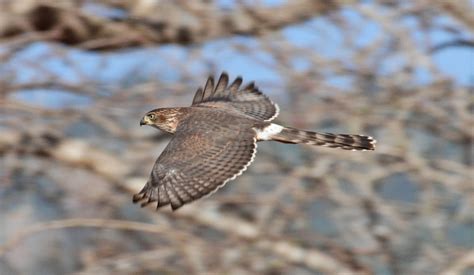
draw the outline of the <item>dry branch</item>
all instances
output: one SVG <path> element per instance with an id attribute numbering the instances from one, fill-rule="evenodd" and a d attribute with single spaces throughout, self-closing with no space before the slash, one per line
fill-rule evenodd
<path id="1" fill-rule="evenodd" d="M 337 9 L 340 4 L 336 1 L 327 1 L 323 2 L 307 0 L 291 1 L 281 6 L 271 8 L 239 6 L 230 11 L 224 11 L 217 8 L 215 4 L 202 2 L 165 2 L 158 4 L 148 1 L 135 1 L 118 5 L 127 14 L 122 18 L 114 18 L 100 17 L 87 12 L 75 1 L 63 1 L 59 2 L 45 1 L 38 2 L 22 0 L 15 4 L 3 4 L 3 9 L 0 13 L 0 39 L 11 39 L 27 33 L 40 33 L 53 31 L 57 35 L 45 37 L 49 40 L 89 50 L 110 50 L 119 48 L 174 43 L 186 45 L 234 35 L 257 35 L 307 20 L 317 15 L 324 14 Z M 345 1 L 345 4 L 352 1 Z"/>

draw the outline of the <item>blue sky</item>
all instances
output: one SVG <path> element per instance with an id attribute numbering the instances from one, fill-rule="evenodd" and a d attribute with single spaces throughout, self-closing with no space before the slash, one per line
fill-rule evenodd
<path id="1" fill-rule="evenodd" d="M 172 83 L 178 79 L 178 72 L 183 68 L 194 74 L 200 74 L 212 71 L 216 73 L 225 70 L 233 76 L 241 75 L 246 79 L 280 86 L 281 79 L 271 67 L 276 61 L 261 46 L 256 38 L 249 37 L 224 38 L 193 46 L 190 52 L 189 47 L 174 45 L 166 45 L 155 48 L 124 50 L 106 54 L 82 51 L 77 49 L 43 43 L 35 43 L 26 48 L 0 70 L 20 70 L 19 78 L 15 80 L 20 83 L 35 79 L 39 81 L 49 74 L 70 83 L 78 83 L 82 76 L 100 87 L 105 88 L 109 85 L 126 85 L 130 79 L 150 79 L 157 78 L 161 81 Z M 357 49 L 363 47 L 384 34 L 378 25 L 348 9 L 340 12 L 350 25 L 357 26 L 355 33 L 356 40 L 355 48 L 348 48 L 343 45 L 344 38 L 337 28 L 325 18 L 317 18 L 304 23 L 284 28 L 281 32 L 285 38 L 297 47 L 313 50 L 322 55 L 341 60 L 356 53 Z M 461 85 L 474 86 L 474 50 L 456 47 L 443 50 L 434 55 L 434 61 L 439 70 Z M 37 90 L 17 94 L 20 99 L 29 99 L 41 105 L 56 107 L 72 104 L 87 104 L 87 99 L 76 95 L 69 95 L 63 91 Z M 382 70 L 388 74 L 399 65 L 411 61 L 394 56 L 383 61 Z M 429 39 L 436 43 L 448 41 L 459 35 L 446 32 L 428 33 Z M 302 55 L 291 62 L 294 70 L 302 70 L 311 65 Z M 421 70 L 415 71 L 417 82 L 424 84 L 431 81 L 428 72 Z M 343 77 L 335 77 L 331 83 L 350 89 L 350 80 Z M 253 51 L 251 56 L 241 53 L 233 47 L 229 47 L 229 43 L 235 43 Z M 64 53 L 61 57 L 50 55 L 52 47 L 60 47 Z M 26 64 L 37 62 L 40 59 L 47 71 L 40 70 Z M 421 43 L 426 39 L 426 34 L 416 33 L 411 34 Z M 204 58 L 190 62 L 190 53 L 197 52 Z M 449 18 L 438 18 L 439 24 L 450 24 Z M 408 19 L 403 23 L 408 28 L 413 27 L 414 21 Z M 464 32 L 461 37 L 473 39 L 471 34 Z M 175 66 L 176 63 L 185 65 L 180 68 Z M 315 33 L 315 29 L 324 31 Z M 276 4 L 273 0 L 270 4 Z"/>

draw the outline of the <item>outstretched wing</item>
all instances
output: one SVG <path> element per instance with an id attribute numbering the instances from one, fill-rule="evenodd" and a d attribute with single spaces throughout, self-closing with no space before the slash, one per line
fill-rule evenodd
<path id="1" fill-rule="evenodd" d="M 218 126 L 220 124 L 204 119 L 194 119 L 190 122 L 182 122 L 171 141 L 156 161 L 148 181 L 142 190 L 132 198 L 135 203 L 143 200 L 141 205 L 145 206 L 153 202 L 157 202 L 157 208 L 170 204 L 173 210 L 200 198 L 205 195 L 211 194 L 228 181 L 233 179 L 242 173 L 252 161 L 256 152 L 256 134 L 251 127 L 241 127 L 237 124 Z"/>
<path id="2" fill-rule="evenodd" d="M 234 110 L 260 120 L 267 121 L 271 121 L 278 115 L 279 111 L 278 105 L 274 103 L 257 88 L 253 82 L 241 89 L 242 77 L 238 77 L 228 86 L 229 80 L 227 73 L 223 72 L 220 77 L 216 85 L 214 85 L 214 79 L 212 76 L 208 78 L 204 89 L 200 88 L 196 91 L 193 101 L 192 106 L 207 106 Z"/>

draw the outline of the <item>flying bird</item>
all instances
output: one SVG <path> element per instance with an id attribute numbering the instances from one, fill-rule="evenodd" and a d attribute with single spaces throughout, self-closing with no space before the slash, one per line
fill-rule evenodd
<path id="1" fill-rule="evenodd" d="M 174 210 L 202 197 L 213 193 L 229 181 L 242 174 L 252 162 L 256 154 L 257 142 L 264 141 L 275 141 L 294 144 L 306 144 L 351 150 L 374 150 L 376 141 L 372 137 L 363 135 L 339 134 L 306 131 L 284 126 L 271 122 L 279 113 L 279 107 L 260 91 L 253 82 L 241 88 L 242 78 L 238 77 L 229 85 L 228 73 L 223 72 L 215 85 L 213 76 L 208 78 L 204 88 L 200 88 L 196 91 L 191 107 L 158 108 L 150 111 L 140 120 L 140 125 L 148 125 L 172 134 L 173 137 L 153 166 L 150 177 L 142 190 L 133 196 L 133 203 L 141 202 L 142 207 L 155 202 L 158 208 L 168 205 Z"/>

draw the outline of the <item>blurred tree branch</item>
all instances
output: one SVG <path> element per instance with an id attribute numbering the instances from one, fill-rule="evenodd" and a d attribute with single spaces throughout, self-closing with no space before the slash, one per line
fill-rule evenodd
<path id="1" fill-rule="evenodd" d="M 234 35 L 257 35 L 310 19 L 317 14 L 323 14 L 339 8 L 339 3 L 335 1 L 321 1 L 302 0 L 290 1 L 284 5 L 272 8 L 239 6 L 229 11 L 224 11 L 216 8 L 214 3 L 203 1 L 172 1 L 168 2 L 138 1 L 103 1 L 97 4 L 121 9 L 125 15 L 118 17 L 100 17 L 84 10 L 80 1 L 30 1 L 22 0 L 0 4 L 0 19 L 0 39 L 12 39 L 26 33 L 40 33 L 54 31 L 54 36 L 43 37 L 50 41 L 54 41 L 88 50 L 108 50 L 120 48 L 171 43 L 184 44 L 191 44 Z M 353 1 L 343 1 L 345 5 Z"/>

